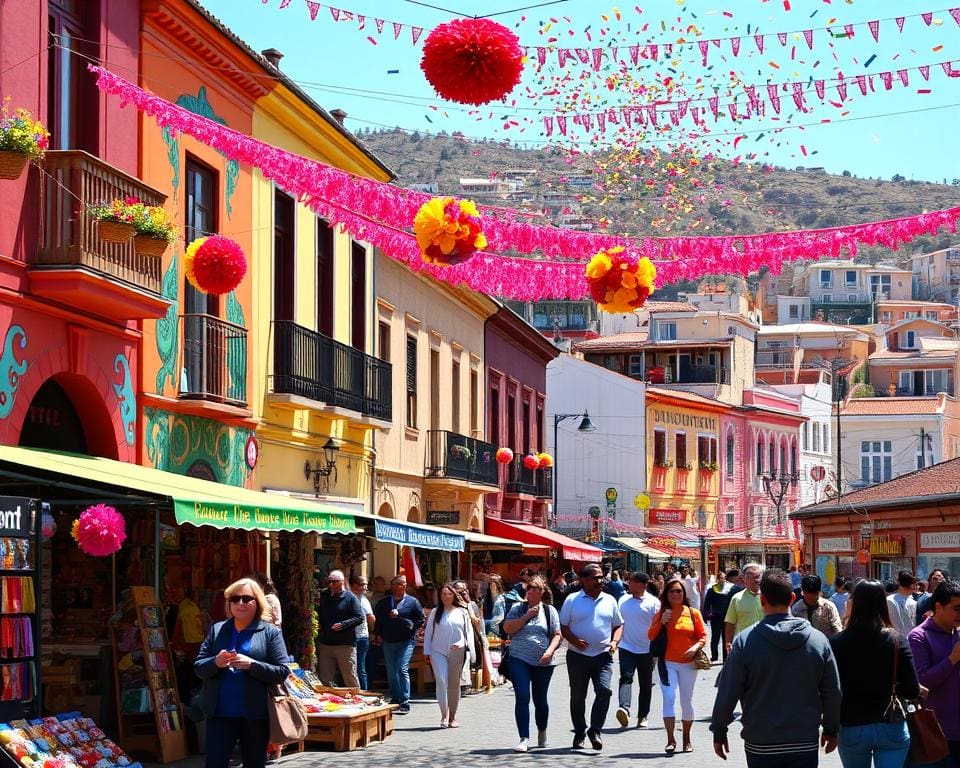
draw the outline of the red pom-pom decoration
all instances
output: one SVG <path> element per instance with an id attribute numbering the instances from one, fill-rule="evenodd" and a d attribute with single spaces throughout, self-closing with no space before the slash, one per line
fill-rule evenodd
<path id="1" fill-rule="evenodd" d="M 97 504 L 86 509 L 80 516 L 76 525 L 76 533 L 75 537 L 81 550 L 92 556 L 106 556 L 111 555 L 118 551 L 126 537 L 124 517 L 114 508 L 103 504 Z"/>
<path id="2" fill-rule="evenodd" d="M 523 460 L 524 467 L 529 470 L 538 470 L 541 464 L 539 459 L 536 455 L 532 454 L 527 454 Z"/>
<path id="3" fill-rule="evenodd" d="M 496 461 L 501 464 L 508 464 L 513 461 L 514 455 L 513 451 L 507 447 L 500 447 L 496 453 Z"/>
<path id="4" fill-rule="evenodd" d="M 219 235 L 196 239 L 187 247 L 184 259 L 185 274 L 189 282 L 200 292 L 215 295 L 226 294 L 238 287 L 247 271 L 247 260 L 240 245 L 232 239 Z"/>
<path id="5" fill-rule="evenodd" d="M 506 97 L 520 81 L 524 55 L 517 36 L 505 26 L 489 19 L 458 19 L 437 26 L 425 40 L 421 66 L 426 78 L 442 98 L 458 103 L 481 105 Z"/>

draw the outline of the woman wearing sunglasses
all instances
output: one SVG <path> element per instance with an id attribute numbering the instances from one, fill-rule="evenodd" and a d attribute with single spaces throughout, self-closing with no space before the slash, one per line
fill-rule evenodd
<path id="1" fill-rule="evenodd" d="M 264 767 L 269 735 L 267 703 L 272 687 L 283 682 L 289 674 L 287 650 L 280 630 L 263 617 L 270 615 L 265 595 L 255 580 L 246 577 L 233 583 L 224 590 L 229 618 L 214 625 L 201 646 L 193 669 L 203 681 L 202 708 L 207 719 L 207 741 L 206 768 L 227 768 L 234 748 L 239 741 L 244 768 L 260 768 Z"/>

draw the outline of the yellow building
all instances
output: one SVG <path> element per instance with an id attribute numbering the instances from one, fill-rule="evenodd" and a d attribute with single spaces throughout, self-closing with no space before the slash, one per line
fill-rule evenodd
<path id="1" fill-rule="evenodd" d="M 399 522 L 422 523 L 470 532 L 483 531 L 483 496 L 498 488 L 498 466 L 495 461 L 496 446 L 484 442 L 484 321 L 498 310 L 497 304 L 485 296 L 418 275 L 378 251 L 376 256 L 378 345 L 380 357 L 392 363 L 393 424 L 377 436 L 377 486 L 375 490 L 375 513 Z M 434 582 L 449 576 L 450 551 L 418 549 L 422 570 L 427 569 Z M 398 547 L 378 540 L 373 549 L 373 574 L 389 578 L 397 566 Z"/>
<path id="2" fill-rule="evenodd" d="M 252 343 L 251 408 L 256 425 L 254 488 L 302 496 L 347 512 L 366 512 L 370 509 L 373 431 L 391 424 L 390 365 L 374 357 L 373 249 L 369 244 L 353 240 L 256 172 L 253 176 Z M 289 82 L 282 79 L 276 88 L 257 101 L 251 126 L 254 138 L 349 172 L 387 182 L 392 173 L 335 119 Z"/>

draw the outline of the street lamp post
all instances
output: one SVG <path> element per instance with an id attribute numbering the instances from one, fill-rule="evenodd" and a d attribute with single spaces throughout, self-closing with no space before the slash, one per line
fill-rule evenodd
<path id="1" fill-rule="evenodd" d="M 556 527 L 556 523 L 558 500 L 558 491 L 559 487 L 558 480 L 559 461 L 558 440 L 558 427 L 561 422 L 573 418 L 582 418 L 578 428 L 578 432 L 592 432 L 597 430 L 596 426 L 592 424 L 587 411 L 580 413 L 553 414 L 553 432 L 554 440 L 553 447 L 554 451 L 553 484 L 553 511 L 554 527 Z"/>
<path id="2" fill-rule="evenodd" d="M 762 479 L 765 491 L 775 505 L 776 513 L 776 524 L 780 525 L 782 521 L 782 507 L 783 501 L 790 487 L 798 482 L 798 474 L 781 471 L 774 471 L 764 474 Z M 765 524 L 761 528 L 762 550 L 762 564 L 766 568 L 765 555 Z"/>

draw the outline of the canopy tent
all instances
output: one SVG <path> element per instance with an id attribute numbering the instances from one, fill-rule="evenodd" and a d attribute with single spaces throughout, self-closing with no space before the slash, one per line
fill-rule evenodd
<path id="1" fill-rule="evenodd" d="M 492 518 L 488 518 L 486 522 L 487 531 L 494 535 L 517 540 L 524 543 L 525 548 L 529 545 L 541 549 L 546 548 L 560 550 L 563 559 L 581 562 L 599 560 L 603 557 L 603 550 L 539 526 L 523 523 L 509 522 Z"/>
<path id="2" fill-rule="evenodd" d="M 645 556 L 656 561 L 670 559 L 671 555 L 667 552 L 646 544 L 644 539 L 632 537 L 611 537 L 613 541 L 617 542 L 626 548 Z"/>

